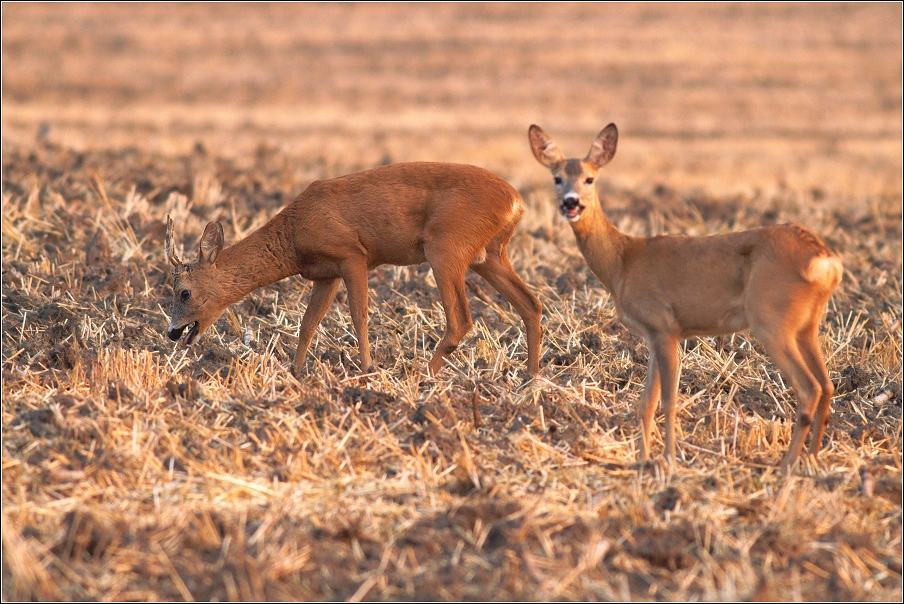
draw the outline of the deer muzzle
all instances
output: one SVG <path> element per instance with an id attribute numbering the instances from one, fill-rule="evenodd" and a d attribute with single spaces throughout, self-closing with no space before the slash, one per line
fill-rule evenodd
<path id="1" fill-rule="evenodd" d="M 560 208 L 564 217 L 570 221 L 574 221 L 578 219 L 584 207 L 580 203 L 580 198 L 576 195 L 566 195 L 560 203 Z"/>
<path id="2" fill-rule="evenodd" d="M 191 344 L 198 335 L 199 331 L 199 324 L 197 320 L 193 322 L 174 329 L 171 325 L 167 332 L 167 336 L 173 341 L 178 341 L 184 332 L 188 327 L 188 331 L 185 335 L 182 343 L 187 346 L 187 345 Z"/>

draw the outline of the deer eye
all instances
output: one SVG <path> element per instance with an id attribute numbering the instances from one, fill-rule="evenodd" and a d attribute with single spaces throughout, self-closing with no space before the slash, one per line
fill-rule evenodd
<path id="1" fill-rule="evenodd" d="M 563 180 L 561 176 L 555 176 L 554 179 L 554 181 L 556 185 L 561 185 L 563 182 Z"/>
<path id="2" fill-rule="evenodd" d="M 191 292 L 188 290 L 182 290 L 180 293 L 180 298 L 182 302 L 185 302 L 189 300 L 191 296 Z"/>
<path id="3" fill-rule="evenodd" d="M 588 177 L 587 179 L 586 177 L 585 183 L 589 185 L 589 184 L 593 184 L 594 180 L 594 178 L 592 177 Z"/>

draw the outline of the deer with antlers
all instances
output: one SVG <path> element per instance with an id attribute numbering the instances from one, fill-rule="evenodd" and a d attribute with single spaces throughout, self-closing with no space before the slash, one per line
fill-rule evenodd
<path id="1" fill-rule="evenodd" d="M 360 367 L 366 371 L 372 364 L 367 329 L 368 271 L 380 265 L 416 265 L 427 261 L 432 268 L 446 316 L 446 330 L 427 368 L 434 376 L 473 324 L 464 290 L 465 273 L 470 267 L 508 300 L 520 315 L 526 327 L 529 373 L 539 373 L 541 304 L 512 269 L 506 247 L 524 210 L 522 198 L 508 183 L 482 168 L 467 165 L 421 162 L 387 165 L 328 180 L 314 182 L 264 226 L 236 244 L 224 248 L 224 232 L 218 221 L 207 224 L 200 241 L 198 259 L 185 265 L 174 253 L 173 222 L 168 218 L 165 253 L 174 267 L 174 302 L 167 336 L 188 346 L 231 305 L 258 288 L 297 274 L 314 282 L 309 304 L 302 318 L 293 372 L 299 371 L 315 331 L 335 297 L 341 280 L 345 283 L 351 315 L 358 340 Z"/>
<path id="2" fill-rule="evenodd" d="M 611 295 L 621 321 L 644 337 L 649 349 L 649 368 L 637 415 L 642 425 L 639 453 L 641 463 L 649 458 L 654 413 L 660 396 L 665 417 L 665 458 L 672 463 L 676 455 L 675 430 L 677 392 L 679 376 L 678 341 L 692 336 L 727 334 L 747 329 L 758 339 L 800 399 L 790 445 L 780 465 L 786 473 L 796 461 L 809 431 L 811 455 L 817 455 L 828 419 L 833 389 L 818 342 L 818 327 L 830 296 L 842 278 L 842 262 L 814 235 L 798 225 L 780 225 L 708 237 L 665 236 L 637 237 L 622 233 L 605 217 L 594 185 L 598 172 L 614 157 L 618 138 L 617 126 L 610 124 L 596 136 L 585 159 L 566 159 L 553 140 L 539 126 L 531 125 L 528 136 L 535 158 L 552 172 L 560 211 L 572 227 L 579 248 L 591 269 Z"/>

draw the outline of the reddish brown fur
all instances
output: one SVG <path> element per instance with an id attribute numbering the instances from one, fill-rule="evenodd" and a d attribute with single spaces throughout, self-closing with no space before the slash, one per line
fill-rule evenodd
<path id="1" fill-rule="evenodd" d="M 253 290 L 297 273 L 314 281 L 310 302 L 302 320 L 294 368 L 300 368 L 315 330 L 335 296 L 341 279 L 346 284 L 350 309 L 358 338 L 362 369 L 372 366 L 367 331 L 367 271 L 382 264 L 411 265 L 430 262 L 447 316 L 446 332 L 427 368 L 434 375 L 472 325 L 464 288 L 464 276 L 468 268 L 478 273 L 511 302 L 526 324 L 529 372 L 539 372 L 540 325 L 541 305 L 513 270 L 507 256 L 507 244 L 524 210 L 520 196 L 507 182 L 481 168 L 464 165 L 420 162 L 388 165 L 324 181 L 314 182 L 290 204 L 259 230 L 224 250 L 220 225 L 209 223 L 202 238 L 199 261 L 187 267 L 167 252 L 175 267 L 175 300 L 170 332 L 178 338 L 185 327 L 198 320 L 197 334 L 202 333 L 229 306 Z M 184 290 L 192 292 L 186 304 L 179 297 Z M 171 234 L 166 247 L 172 248 Z M 195 337 L 189 332 L 187 344 Z"/>
<path id="2" fill-rule="evenodd" d="M 648 459 L 654 411 L 661 394 L 666 421 L 665 452 L 669 461 L 675 457 L 675 419 L 679 365 L 677 347 L 679 340 L 696 335 L 719 335 L 750 328 L 801 399 L 790 447 L 781 464 L 786 472 L 797 458 L 812 424 L 810 453 L 818 454 L 833 391 L 818 343 L 818 326 L 829 298 L 843 276 L 841 263 L 814 234 L 797 225 L 772 226 L 742 232 L 704 237 L 634 237 L 619 232 L 603 213 L 594 185 L 596 174 L 614 156 L 618 132 L 612 123 L 597 135 L 585 160 L 566 159 L 552 140 L 538 126 L 531 126 L 529 136 L 535 157 L 550 169 L 556 179 L 557 197 L 588 265 L 610 293 L 622 321 L 646 338 L 651 354 L 645 390 L 638 408 L 641 422 L 640 460 Z"/>

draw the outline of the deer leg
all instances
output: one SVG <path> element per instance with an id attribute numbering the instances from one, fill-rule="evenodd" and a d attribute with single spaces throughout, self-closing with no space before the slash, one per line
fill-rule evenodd
<path id="1" fill-rule="evenodd" d="M 524 322 L 526 331 L 528 352 L 528 370 L 531 375 L 537 375 L 539 371 L 540 347 L 542 332 L 540 321 L 542 310 L 542 306 L 539 300 L 531 293 L 527 287 L 514 271 L 503 250 L 502 255 L 488 254 L 485 262 L 469 267 L 482 277 L 514 307 Z"/>
<path id="2" fill-rule="evenodd" d="M 444 363 L 444 359 L 457 349 L 459 343 L 472 326 L 472 321 L 464 289 L 464 280 L 465 266 L 459 263 L 450 263 L 451 254 L 433 254 L 427 252 L 427 258 L 432 267 L 446 317 L 446 330 L 433 355 L 428 364 L 428 375 L 437 375 Z"/>
<path id="3" fill-rule="evenodd" d="M 645 462 L 649 459 L 651 448 L 651 435 L 655 411 L 660 398 L 661 388 L 659 368 L 655 350 L 652 346 L 648 346 L 649 350 L 649 364 L 644 391 L 638 403 L 638 417 L 641 427 L 641 436 L 639 444 L 639 462 Z"/>
<path id="4" fill-rule="evenodd" d="M 294 366 L 296 370 L 301 368 L 306 354 L 316 329 L 323 319 L 336 294 L 340 280 L 336 279 L 314 281 L 311 296 L 300 325 L 298 344 L 296 352 Z"/>
<path id="5" fill-rule="evenodd" d="M 351 317 L 358 340 L 360 368 L 364 371 L 370 370 L 372 363 L 367 328 L 368 287 L 367 280 L 367 269 L 365 261 L 361 258 L 345 263 L 341 268 L 342 277 L 346 286 Z"/>
<path id="6" fill-rule="evenodd" d="M 812 423 L 814 411 L 822 394 L 822 388 L 807 366 L 793 337 L 784 336 L 779 332 L 773 332 L 764 337 L 758 336 L 768 354 L 781 373 L 788 381 L 798 397 L 799 405 L 790 445 L 781 463 L 782 472 L 789 473 L 801 450 Z"/>
<path id="7" fill-rule="evenodd" d="M 655 355 L 659 370 L 663 411 L 665 416 L 665 457 L 669 463 L 675 462 L 676 454 L 675 429 L 680 366 L 678 356 L 678 341 L 676 337 L 671 335 L 658 335 L 653 340 L 651 349 L 655 351 Z"/>
<path id="8" fill-rule="evenodd" d="M 819 398 L 810 435 L 810 446 L 809 451 L 811 455 L 816 456 L 821 448 L 823 435 L 828 422 L 830 411 L 830 405 L 834 391 L 834 386 L 828 374 L 827 369 L 820 350 L 818 336 L 818 324 L 814 323 L 798 334 L 798 345 L 804 360 L 811 373 L 815 377 L 821 388 L 821 394 Z"/>

